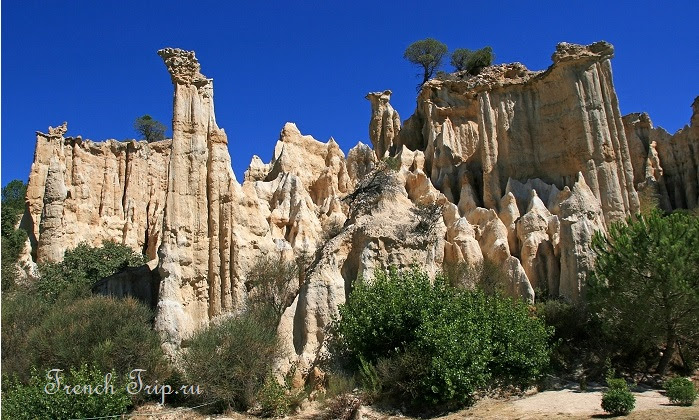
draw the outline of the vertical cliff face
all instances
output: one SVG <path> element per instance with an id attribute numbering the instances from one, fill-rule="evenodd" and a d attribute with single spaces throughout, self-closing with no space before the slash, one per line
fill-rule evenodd
<path id="1" fill-rule="evenodd" d="M 643 188 L 647 186 L 653 189 L 653 193 L 658 194 L 661 207 L 667 210 L 678 208 L 696 208 L 699 204 L 699 97 L 696 97 L 692 105 L 693 113 L 689 124 L 673 135 L 671 135 L 661 128 L 654 128 L 649 116 L 644 113 L 631 114 L 624 117 L 623 122 L 631 148 L 631 159 L 634 169 L 634 182 Z"/>
<path id="2" fill-rule="evenodd" d="M 151 259 L 155 258 L 159 242 L 167 179 L 166 167 L 170 148 L 169 140 L 149 144 L 144 141 L 119 142 L 114 140 L 97 143 L 77 137 L 64 137 L 68 127 L 66 123 L 56 128 L 49 128 L 49 134 L 37 132 L 37 142 L 27 190 L 27 211 L 22 224 L 29 233 L 32 257 L 39 262 L 61 261 L 65 251 L 84 241 L 98 247 L 105 240 L 112 240 L 126 245 L 145 254 Z"/>
<path id="3" fill-rule="evenodd" d="M 486 224 L 500 238 L 494 242 L 502 251 L 490 254 L 489 258 L 501 263 L 511 256 L 517 257 L 532 287 L 542 292 L 579 299 L 584 288 L 584 269 L 589 267 L 589 242 L 594 229 L 604 229 L 608 223 L 636 213 L 639 208 L 629 147 L 612 81 L 610 60 L 614 48 L 604 41 L 586 46 L 560 43 L 552 57 L 553 65 L 544 72 L 531 72 L 518 63 L 488 67 L 476 77 L 460 74 L 426 82 L 419 95 L 416 112 L 405 124 L 396 142 L 424 152 L 426 172 L 432 183 L 449 201 L 458 205 L 459 215 L 470 220 L 487 208 L 497 214 L 505 229 Z M 563 205 L 565 195 L 570 202 L 585 203 L 586 207 Z"/>

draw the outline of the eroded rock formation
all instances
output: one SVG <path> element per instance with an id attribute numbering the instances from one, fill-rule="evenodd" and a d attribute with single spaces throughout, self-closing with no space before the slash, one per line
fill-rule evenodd
<path id="1" fill-rule="evenodd" d="M 621 118 L 611 78 L 612 45 L 602 42 L 586 46 L 560 44 L 553 56 L 553 65 L 544 72 L 531 72 L 519 63 L 488 67 L 479 76 L 428 81 L 420 92 L 415 113 L 401 126 L 398 114 L 389 104 L 390 91 L 371 93 L 370 138 L 375 149 L 360 143 L 345 155 L 332 138 L 324 143 L 302 133 L 295 124 L 287 123 L 282 129 L 270 163 L 254 156 L 241 185 L 233 174 L 225 132 L 215 124 L 212 80 L 202 75 L 195 53 L 171 48 L 159 51 L 174 84 L 173 139 L 156 143 L 107 141 L 101 144 L 65 136 L 66 125 L 37 134 L 37 147 L 27 195 L 31 252 L 37 261 L 59 261 L 66 250 L 85 240 L 97 246 L 104 239 L 115 240 L 147 253 L 160 276 L 156 324 L 171 354 L 176 354 L 183 340 L 215 318 L 244 310 L 248 300 L 247 279 L 258 258 L 268 255 L 307 261 L 302 279 L 289 287 L 296 295 L 281 317 L 279 331 L 287 355 L 278 363 L 282 372 L 296 364 L 300 375 L 311 371 L 323 348 L 326 329 L 358 277 L 370 280 L 375 268 L 420 266 L 434 276 L 447 264 L 479 265 L 491 261 L 505 273 L 507 292 L 532 302 L 539 293 L 579 300 L 585 295 L 586 272 L 594 263 L 590 247 L 592 234 L 639 210 L 638 190 L 651 186 L 659 191 L 664 208 L 690 207 L 697 205 L 699 100 L 695 102 L 692 123 L 673 136 L 653 127 L 647 115 L 637 114 Z M 106 281 L 101 289 L 138 289 L 129 276 L 112 285 Z"/>
<path id="2" fill-rule="evenodd" d="M 399 144 L 394 144 L 394 140 L 400 130 L 401 124 L 399 115 L 389 103 L 390 97 L 392 93 L 389 89 L 382 92 L 373 92 L 366 95 L 366 99 L 370 101 L 372 112 L 369 129 L 369 136 L 374 148 L 377 158 L 382 159 L 390 152 L 395 153 L 400 146 Z"/>
<path id="3" fill-rule="evenodd" d="M 64 137 L 67 131 L 67 123 L 55 128 L 49 127 L 49 134 L 37 132 L 36 148 L 27 190 L 27 212 L 22 223 L 29 234 L 32 257 L 38 262 L 61 261 L 65 252 L 83 241 L 97 247 L 105 240 L 112 240 L 129 246 L 153 259 L 159 246 L 167 185 L 167 166 L 170 150 L 170 140 L 152 143 L 137 141 L 122 142 L 111 140 L 97 143 L 77 137 Z"/>

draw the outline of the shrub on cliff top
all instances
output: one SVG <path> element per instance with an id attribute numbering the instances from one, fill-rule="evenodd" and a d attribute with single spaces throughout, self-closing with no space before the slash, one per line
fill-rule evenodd
<path id="1" fill-rule="evenodd" d="M 491 65 L 495 58 L 491 46 L 487 46 L 483 48 L 475 51 L 467 49 L 457 49 L 452 53 L 451 60 L 452 66 L 456 68 L 457 71 L 464 71 L 464 70 L 473 75 L 478 75 L 483 68 Z"/>
<path id="2" fill-rule="evenodd" d="M 420 86 L 430 79 L 441 65 L 443 58 L 447 53 L 447 46 L 439 41 L 432 38 L 427 38 L 415 42 L 408 46 L 404 53 L 404 58 L 414 64 L 422 67 L 422 81 Z"/>

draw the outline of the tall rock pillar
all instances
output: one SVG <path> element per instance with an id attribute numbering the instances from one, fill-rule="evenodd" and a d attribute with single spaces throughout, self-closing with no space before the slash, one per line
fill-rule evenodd
<path id="1" fill-rule="evenodd" d="M 230 284 L 225 285 L 227 269 L 220 263 L 227 262 L 230 255 L 230 233 L 223 222 L 229 219 L 231 183 L 234 179 L 230 163 L 225 132 L 216 126 L 213 104 L 213 81 L 200 74 L 200 65 L 193 52 L 170 48 L 158 51 L 170 74 L 174 85 L 173 136 L 168 172 L 168 183 L 162 233 L 162 242 L 158 252 L 161 281 L 156 326 L 170 344 L 177 346 L 198 327 L 207 323 L 211 316 L 217 315 L 221 309 L 222 296 L 230 289 Z"/>

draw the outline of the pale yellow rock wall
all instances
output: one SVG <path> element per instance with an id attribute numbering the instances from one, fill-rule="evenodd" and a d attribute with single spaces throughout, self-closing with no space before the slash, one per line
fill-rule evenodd
<path id="1" fill-rule="evenodd" d="M 131 247 L 138 252 L 143 252 L 151 259 L 155 258 L 159 242 L 166 188 L 170 141 L 166 140 L 149 144 L 144 141 L 121 142 L 114 140 L 97 143 L 79 138 L 64 137 L 62 133 L 46 134 L 37 132 L 37 142 L 27 190 L 28 216 L 23 222 L 30 234 L 33 257 L 40 262 L 57 261 L 62 259 L 65 252 L 83 241 L 97 247 L 105 240 L 111 240 Z"/>

